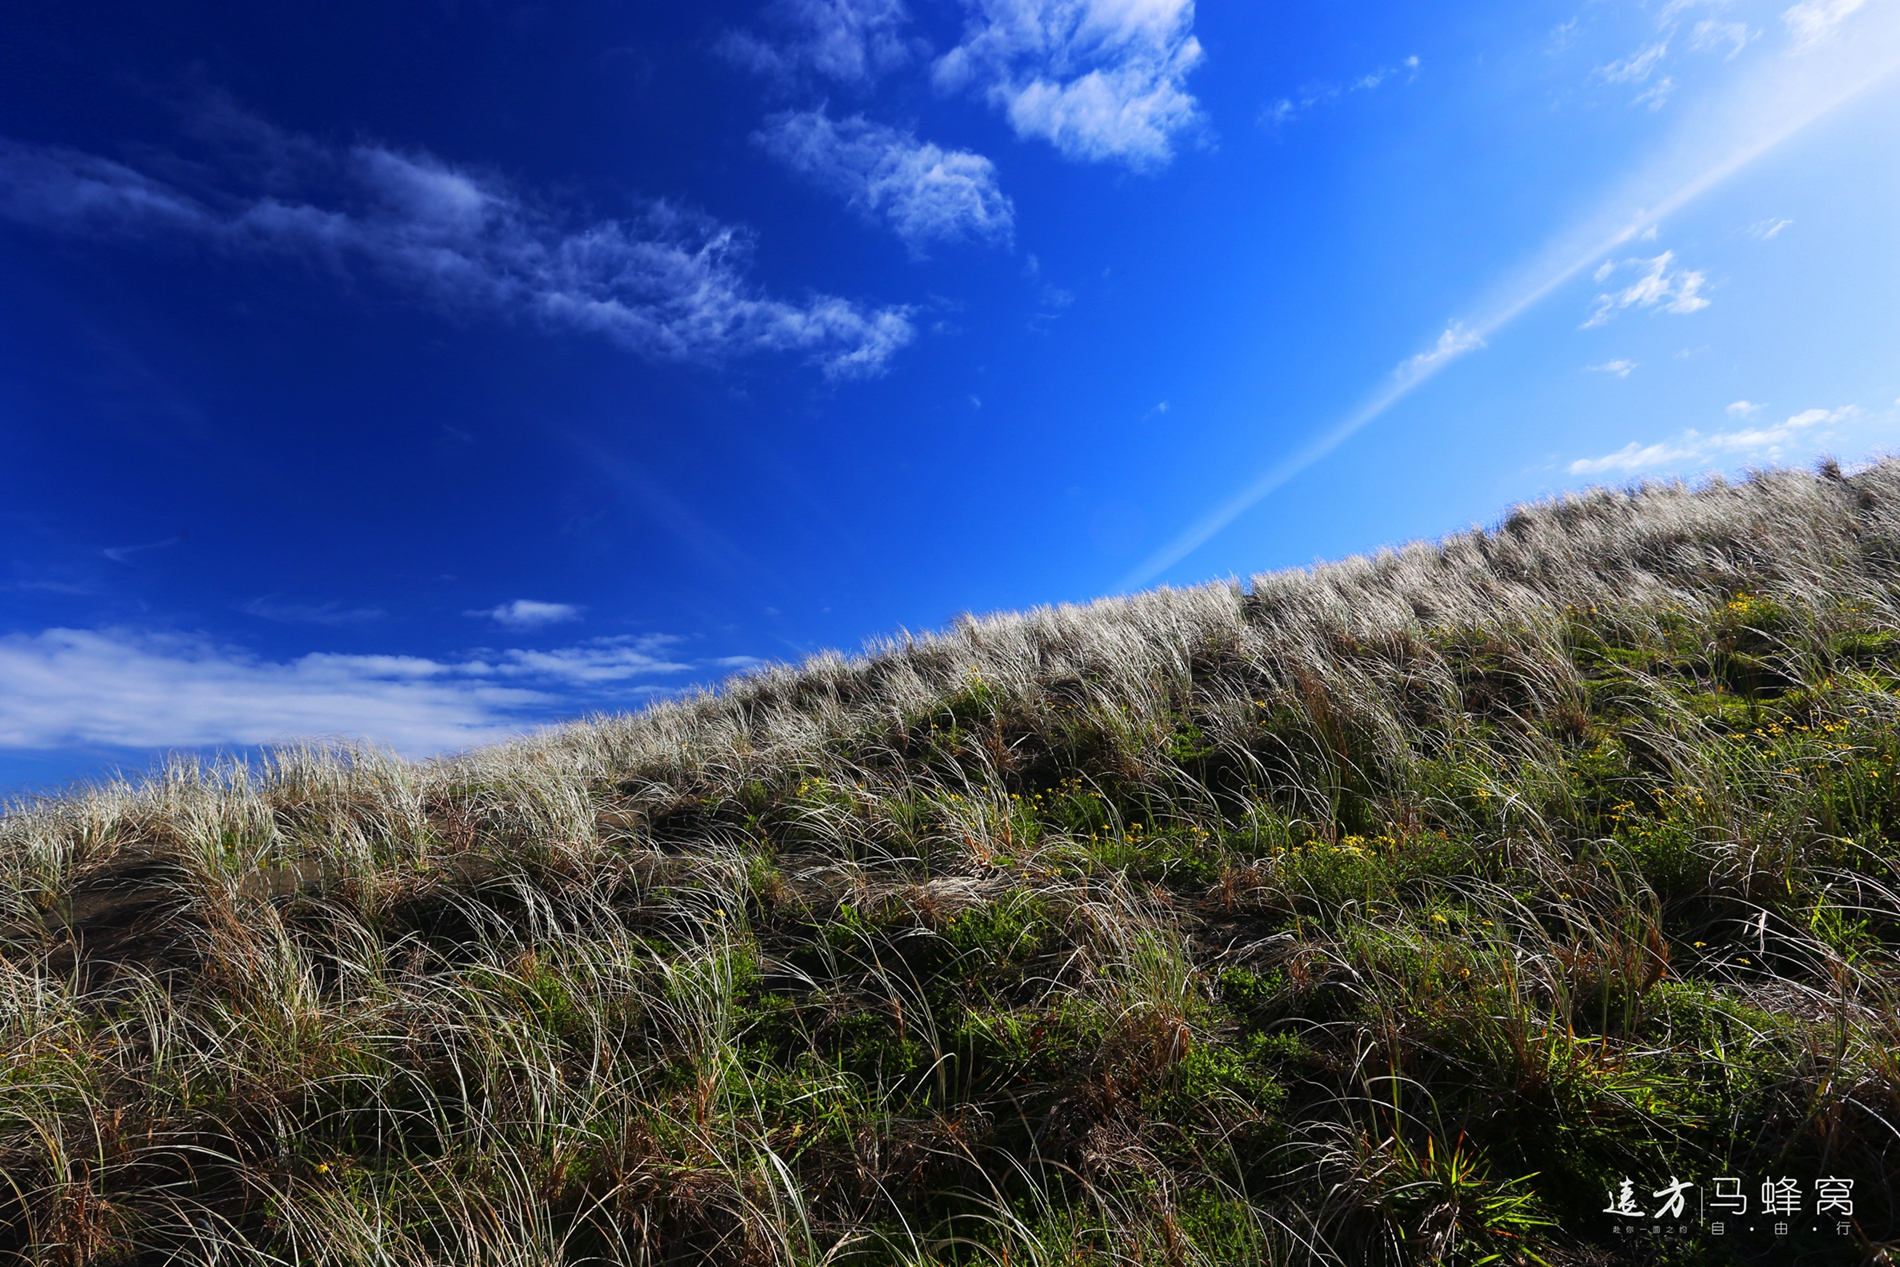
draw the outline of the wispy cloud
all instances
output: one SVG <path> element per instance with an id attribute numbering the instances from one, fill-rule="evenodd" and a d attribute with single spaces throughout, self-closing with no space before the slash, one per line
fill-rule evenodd
<path id="1" fill-rule="evenodd" d="M 1749 237 L 1758 240 L 1771 240 L 1795 222 L 1791 219 L 1783 218 L 1769 218 L 1750 225 L 1747 231 Z"/>
<path id="2" fill-rule="evenodd" d="M 1712 18 L 1699 21 L 1691 32 L 1691 46 L 1698 50 L 1712 50 L 1727 47 L 1727 55 L 1730 59 L 1739 54 L 1754 37 L 1744 22 L 1724 22 Z"/>
<path id="3" fill-rule="evenodd" d="M 525 599 L 516 599 L 493 608 L 463 613 L 468 616 L 488 619 L 506 628 L 520 630 L 532 629 L 581 619 L 583 609 L 574 605 Z"/>
<path id="4" fill-rule="evenodd" d="M 1708 306 L 1710 301 L 1698 293 L 1707 280 L 1702 272 L 1670 268 L 1675 258 L 1671 250 L 1656 257 L 1627 259 L 1619 262 L 1605 262 L 1593 276 L 1600 283 L 1626 268 L 1639 268 L 1644 271 L 1631 284 L 1619 290 L 1598 295 L 1594 312 L 1582 325 L 1586 329 L 1606 324 L 1618 311 L 1631 307 L 1656 308 L 1676 314 L 1692 313 Z"/>
<path id="5" fill-rule="evenodd" d="M 204 638 L 118 629 L 50 629 L 37 634 L 0 635 L 0 677 L 9 687 L 0 697 L 0 748 L 39 750 L 81 745 L 146 748 L 248 745 L 302 737 L 361 737 L 418 756 L 498 740 L 549 720 L 610 701 L 636 701 L 662 688 L 648 681 L 690 669 L 669 654 L 675 639 L 660 636 L 601 640 L 551 651 L 514 650 L 447 661 L 419 657 L 315 654 L 276 662 Z"/>
<path id="6" fill-rule="evenodd" d="M 181 532 L 170 537 L 150 542 L 127 546 L 105 548 L 102 552 L 105 558 L 122 564 L 131 565 L 133 556 L 155 550 L 166 548 L 184 543 L 188 538 L 188 534 Z"/>
<path id="7" fill-rule="evenodd" d="M 821 109 L 773 114 L 753 140 L 780 162 L 838 196 L 865 218 L 887 224 L 917 255 L 933 244 L 969 240 L 1004 245 L 1012 239 L 1014 207 L 999 187 L 993 162 L 971 151 L 946 151 L 907 132 L 856 117 L 834 121 Z"/>
<path id="8" fill-rule="evenodd" d="M 345 272 L 362 269 L 404 293 L 458 316 L 479 312 L 530 318 L 550 327 L 599 335 L 645 356 L 710 363 L 753 352 L 802 353 L 834 378 L 877 373 L 914 335 L 907 308 L 870 306 L 822 294 L 795 303 L 765 295 L 747 279 L 753 240 L 744 230 L 666 202 L 649 202 L 630 218 L 575 222 L 497 176 L 371 143 L 337 150 L 242 117 L 215 133 L 224 147 L 199 169 L 218 174 L 195 192 L 116 162 L 70 149 L 0 140 L 0 215 L 52 231 L 126 238 L 164 234 L 194 238 L 236 253 L 298 255 Z"/>
<path id="9" fill-rule="evenodd" d="M 1622 59 L 1598 68 L 1597 75 L 1609 83 L 1645 82 L 1666 56 L 1668 49 L 1668 40 L 1659 40 Z"/>
<path id="10" fill-rule="evenodd" d="M 1634 97 L 1631 104 L 1645 104 L 1653 111 L 1661 109 L 1675 90 L 1675 82 L 1672 77 L 1665 76 L 1652 86 Z"/>
<path id="11" fill-rule="evenodd" d="M 692 665 L 669 657 L 679 640 L 666 634 L 595 639 L 576 646 L 545 651 L 510 649 L 486 664 L 497 676 L 513 678 L 540 678 L 576 686 L 626 682 L 636 678 L 689 671 Z"/>
<path id="12" fill-rule="evenodd" d="M 1745 399 L 1733 402 L 1726 407 L 1726 411 L 1731 418 L 1743 419 L 1751 417 L 1766 408 L 1765 404 L 1751 402 Z"/>
<path id="13" fill-rule="evenodd" d="M 1628 473 L 1737 457 L 1757 456 L 1772 462 L 1784 458 L 1786 446 L 1799 439 L 1815 442 L 1825 438 L 1825 427 L 1858 418 L 1860 411 L 1852 405 L 1834 410 L 1812 409 L 1793 415 L 1779 425 L 1705 434 L 1690 428 L 1669 440 L 1647 444 L 1632 442 L 1611 454 L 1572 461 L 1567 468 L 1571 474 L 1600 474 L 1613 471 Z M 1749 413 L 1762 407 L 1738 401 L 1728 409 L 1735 416 L 1738 406 L 1746 406 Z"/>
<path id="14" fill-rule="evenodd" d="M 1264 125 L 1277 127 L 1290 122 L 1315 107 L 1337 101 L 1347 94 L 1374 90 L 1399 74 L 1407 74 L 1408 81 L 1416 76 L 1421 62 L 1414 54 L 1395 65 L 1382 67 L 1344 84 L 1318 82 L 1303 86 L 1297 93 L 1275 100 L 1261 110 L 1258 121 Z"/>
<path id="15" fill-rule="evenodd" d="M 1627 378 L 1633 369 L 1637 366 L 1636 362 L 1626 359 L 1614 359 L 1603 363 L 1585 367 L 1587 371 L 1604 373 L 1620 378 Z"/>
<path id="16" fill-rule="evenodd" d="M 434 752 L 496 740 L 522 728 L 513 716 L 555 703 L 552 697 L 531 689 L 463 675 L 435 662 L 416 658 L 315 655 L 284 663 L 265 661 L 233 649 L 186 637 L 141 635 L 119 630 L 51 629 L 40 634 L 0 637 L 0 675 L 10 686 L 0 697 L 0 747 L 31 750 L 86 744 L 139 748 L 260 743 L 301 736 L 373 738 L 409 753 Z"/>
<path id="17" fill-rule="evenodd" d="M 1037 290 L 1037 310 L 1031 314 L 1027 326 L 1033 333 L 1048 334 L 1062 314 L 1076 302 L 1075 293 L 1063 287 L 1044 282 Z"/>
<path id="18" fill-rule="evenodd" d="M 280 623 L 325 625 L 334 626 L 368 623 L 382 619 L 386 614 L 382 608 L 371 606 L 351 606 L 334 600 L 318 604 L 285 602 L 272 598 L 258 598 L 242 604 L 239 609 L 249 615 Z"/>
<path id="19" fill-rule="evenodd" d="M 1406 360 L 1394 372 L 1396 379 L 1401 382 L 1411 381 L 1433 373 L 1444 363 L 1485 346 L 1484 338 L 1479 332 L 1468 328 L 1463 322 L 1453 321 L 1442 333 L 1433 347 Z"/>
<path id="20" fill-rule="evenodd" d="M 735 64 L 790 85 L 811 75 L 856 88 L 866 87 L 912 60 L 913 47 L 901 34 L 910 17 L 900 0 L 775 0 L 760 15 L 770 34 L 763 36 L 746 29 L 728 32 L 715 43 L 715 50 Z"/>
<path id="21" fill-rule="evenodd" d="M 975 90 L 1003 110 L 1018 136 L 1046 139 L 1068 158 L 1090 161 L 1117 161 L 1137 169 L 1152 169 L 1170 162 L 1177 141 L 1205 127 L 1197 100 L 1186 89 L 1186 79 L 1204 55 L 1193 31 L 1193 0 L 964 0 L 971 13 L 962 42 L 934 64 L 934 78 L 941 91 Z"/>
<path id="22" fill-rule="evenodd" d="M 1837 32 L 1847 19 L 1865 5 L 1866 0 L 1803 0 L 1783 12 L 1783 20 L 1798 49 L 1806 49 L 1830 38 Z"/>

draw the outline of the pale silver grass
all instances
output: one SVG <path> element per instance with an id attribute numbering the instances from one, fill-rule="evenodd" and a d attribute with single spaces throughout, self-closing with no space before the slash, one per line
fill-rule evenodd
<path id="1" fill-rule="evenodd" d="M 1508 1007 L 1479 1026 L 1480 1045 L 1559 1075 L 1579 1050 L 1557 1022 L 1612 1002 L 1576 965 L 1625 958 L 1657 917 L 1657 902 L 1566 824 L 1582 812 L 1560 772 L 1575 754 L 1551 727 L 1592 704 L 1567 640 L 1579 619 L 1660 646 L 1680 620 L 1707 620 L 1744 587 L 1796 613 L 1771 650 L 1779 664 L 1825 656 L 1821 613 L 1848 603 L 1873 627 L 1895 627 L 1893 542 L 1900 472 L 1884 465 L 1849 477 L 1771 473 L 1745 483 L 1593 493 L 1515 512 L 1498 528 L 1299 573 L 983 619 L 736 679 L 719 692 L 423 765 L 364 750 L 290 749 L 258 765 L 188 766 L 14 808 L 0 823 L 6 964 L 30 963 L 76 895 L 150 864 L 179 964 L 123 965 L 103 984 L 19 970 L 10 980 L 34 1032 L 6 1031 L 15 1052 L 54 1034 L 93 1043 L 174 1120 L 128 1159 L 111 1153 L 85 1066 L 47 1062 L 72 1111 L 19 1090 L 6 1118 L 47 1142 L 35 1167 L 61 1191 L 226 1137 L 295 1161 L 293 1115 L 273 1108 L 270 1125 L 185 1115 L 180 1078 L 236 1087 L 296 1082 L 336 1106 L 303 1126 L 376 1133 L 416 1148 L 408 1169 L 364 1175 L 357 1198 L 317 1181 L 269 1180 L 298 1261 L 652 1261 L 652 1195 L 679 1186 L 719 1218 L 707 1254 L 814 1263 L 872 1246 L 916 1258 L 951 1244 L 910 1223 L 881 1174 L 865 1171 L 873 1198 L 823 1196 L 786 1146 L 778 1090 L 758 1086 L 737 1001 L 758 913 L 793 909 L 839 929 L 846 910 L 912 913 L 821 941 L 810 970 L 762 959 L 768 977 L 898 1014 L 927 1051 L 916 1076 L 807 1076 L 793 1103 L 836 1105 L 873 1134 L 990 1109 L 964 1100 L 948 1026 L 904 956 L 966 915 L 1049 921 L 1063 948 L 1029 962 L 1009 1010 L 1080 1008 L 1123 1041 L 1142 1036 L 1159 1077 L 1219 1040 L 1209 960 L 1181 925 L 1194 888 L 1101 869 L 1095 835 L 1029 814 L 1011 790 L 1066 727 L 1101 744 L 1075 778 L 1113 842 L 1139 825 L 1219 840 L 1226 871 L 1193 926 L 1229 910 L 1329 902 L 1287 847 L 1347 842 L 1346 812 L 1363 800 L 1401 835 L 1425 821 L 1457 825 L 1558 897 L 1536 907 L 1472 881 L 1446 882 L 1432 901 L 1463 903 L 1512 933 L 1470 941 L 1471 960 L 1507 984 Z M 1724 988 L 1773 1012 L 1834 1015 L 1841 1041 L 1823 1057 L 1821 1112 L 1851 1098 L 1881 1120 L 1894 1080 L 1872 1037 L 1893 1017 L 1891 954 L 1802 927 L 1823 912 L 1774 898 L 1815 809 L 1791 799 L 1783 821 L 1743 813 L 1771 775 L 1693 741 L 1700 720 L 1652 674 L 1628 670 L 1626 734 L 1708 809 L 1687 848 L 1716 893 L 1763 917 L 1757 943 L 1802 980 L 1731 972 Z M 1177 1177 L 1157 1171 L 1152 1201 L 1036 1154 L 1002 1157 L 973 1151 L 998 1184 L 973 1209 L 992 1237 L 978 1252 L 1036 1259 L 1088 1244 L 1119 1261 L 1207 1253 L 1177 1233 Z M 1376 964 L 1383 952 L 1438 953 L 1444 939 L 1367 898 L 1300 926 L 1303 949 L 1286 961 L 1311 983 L 1329 962 L 1368 1015 L 1313 1027 L 1360 1054 L 1334 1101 L 1350 1124 L 1373 1086 L 1419 1086 L 1396 1065 L 1434 1041 L 1404 1021 L 1405 983 Z M 664 1137 L 616 1183 L 585 1190 L 558 1220 L 546 1185 L 574 1158 L 614 1153 L 606 1124 L 648 1122 Z M 1337 1257 L 1332 1214 L 1249 1189 L 1247 1221 L 1286 1256 Z M 173 1225 L 206 1255 L 261 1262 L 253 1232 L 180 1196 Z M 1844 920 L 1896 912 L 1883 862 L 1837 874 Z M 459 919 L 458 945 L 373 930 L 417 904 Z M 215 967 L 223 1000 L 185 1009 L 172 982 Z M 1396 1161 L 1390 1138 L 1356 1162 L 1373 1190 Z M 1872 680 L 1845 689 L 1888 724 L 1894 697 Z M 1429 1087 L 1397 1113 L 1443 1133 Z M 1133 1136 L 1111 1153 L 1146 1174 L 1158 1158 Z M 1643 1089 L 1611 1082 L 1592 1093 L 1629 1108 Z M 1483 713 L 1471 707 L 1473 664 L 1491 677 Z M 916 749 L 932 716 L 947 721 L 941 746 Z M 458 1166 L 489 1166 L 490 1188 L 469 1189 Z M 1054 1204 L 1060 1183 L 1079 1183 L 1084 1206 Z M 86 1030 L 107 1000 L 120 1010 L 105 1030 Z M 558 997 L 565 1039 L 537 1008 Z M 308 1062 L 332 1050 L 349 1058 L 328 1072 Z M 1464 762 L 1448 783 L 1435 750 Z M 922 1150 L 957 1153 L 952 1133 Z M 449 1079 L 422 1077 L 425 1054 Z"/>

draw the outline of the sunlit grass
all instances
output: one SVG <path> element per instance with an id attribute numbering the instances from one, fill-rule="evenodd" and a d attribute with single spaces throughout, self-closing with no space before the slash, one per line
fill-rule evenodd
<path id="1" fill-rule="evenodd" d="M 1773 474 L 1740 484 L 1593 494 L 1515 511 L 1497 530 L 1255 581 L 963 622 L 948 632 L 737 679 L 720 693 L 429 765 L 337 748 L 285 748 L 259 768 L 190 766 L 11 808 L 0 824 L 0 1252 L 31 1263 L 1146 1263 L 1600 1261 L 1603 1193 L 1624 1173 L 1855 1173 L 1861 1252 L 1896 1233 L 1890 1168 L 1900 1116 L 1900 774 L 1900 467 Z"/>

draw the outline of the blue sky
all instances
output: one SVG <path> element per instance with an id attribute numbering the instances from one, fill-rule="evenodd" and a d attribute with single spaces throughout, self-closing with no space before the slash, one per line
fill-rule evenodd
<path id="1" fill-rule="evenodd" d="M 610 3 L 222 6 L 20 3 L 0 20 L 0 794 L 145 766 L 165 751 L 240 751 L 293 736 L 358 737 L 424 756 L 715 681 L 737 670 L 979 613 L 1282 568 L 1495 520 L 1510 502 L 1581 486 L 1884 453 L 1900 440 L 1900 0 L 1241 5 L 1163 0 L 797 0 L 659 7 Z"/>

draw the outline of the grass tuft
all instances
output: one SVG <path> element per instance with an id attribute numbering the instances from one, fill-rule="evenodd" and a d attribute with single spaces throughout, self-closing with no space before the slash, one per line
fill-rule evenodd
<path id="1" fill-rule="evenodd" d="M 1600 1208 L 1623 1175 L 1855 1175 L 1854 1237 L 1768 1242 L 1760 1261 L 1862 1261 L 1899 1237 L 1900 1016 L 1900 465 L 1852 474 L 1765 472 L 1744 482 L 1593 491 L 1515 510 L 1499 526 L 1300 572 L 986 619 L 736 678 L 716 692 L 429 764 L 344 747 L 284 747 L 255 765 L 170 764 L 148 777 L 10 805 L 0 820 L 0 1261 L 40 1264 L 912 1264 L 1599 1263 L 1627 1257 Z M 1636 1255 L 1645 1262 L 1744 1262 L 1753 1249 L 1703 1238 Z"/>

